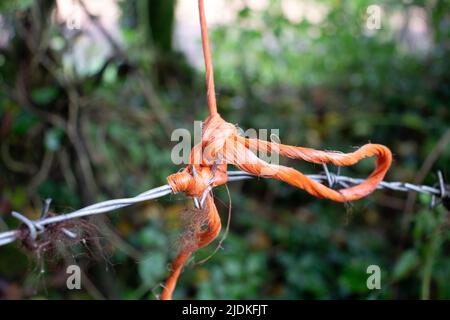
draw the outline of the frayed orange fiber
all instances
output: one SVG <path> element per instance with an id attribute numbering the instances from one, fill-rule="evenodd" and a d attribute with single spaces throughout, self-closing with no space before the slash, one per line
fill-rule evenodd
<path id="1" fill-rule="evenodd" d="M 218 235 L 221 229 L 221 223 L 219 215 L 213 199 L 212 195 L 208 193 L 205 203 L 205 210 L 207 210 L 207 217 L 205 226 L 200 225 L 196 226 L 194 237 L 191 241 L 194 240 L 194 244 L 190 242 L 188 245 L 182 245 L 181 249 L 171 266 L 171 272 L 165 284 L 161 297 L 162 300 L 170 300 L 180 274 L 185 263 L 195 251 L 210 244 Z"/>
<path id="2" fill-rule="evenodd" d="M 167 179 L 174 193 L 182 192 L 190 196 L 205 199 L 201 210 L 207 210 L 203 223 L 199 223 L 194 226 L 193 237 L 187 244 L 181 246 L 180 251 L 172 264 L 172 269 L 163 291 L 161 298 L 165 300 L 171 298 L 180 274 L 185 263 L 195 251 L 211 243 L 218 235 L 221 229 L 221 221 L 211 192 L 211 188 L 227 183 L 227 165 L 230 164 L 259 177 L 271 178 L 283 181 L 306 191 L 315 197 L 328 199 L 339 202 L 344 202 L 356 200 L 366 196 L 375 190 L 384 177 L 392 162 L 392 154 L 388 148 L 379 144 L 366 144 L 355 151 L 347 154 L 331 151 L 322 151 L 306 148 L 287 145 L 256 139 L 251 139 L 239 135 L 236 126 L 223 120 L 217 111 L 215 98 L 212 65 L 207 35 L 206 21 L 204 15 L 203 0 L 199 0 L 199 9 L 206 69 L 207 90 L 208 104 L 211 116 L 204 123 L 201 142 L 192 149 L 189 164 L 183 171 L 170 175 Z M 256 152 L 275 153 L 293 159 L 303 160 L 314 164 L 331 164 L 339 166 L 351 166 L 368 157 L 377 156 L 375 168 L 368 178 L 361 184 L 339 190 L 335 190 L 320 183 L 312 180 L 294 168 L 269 163 L 257 157 Z"/>

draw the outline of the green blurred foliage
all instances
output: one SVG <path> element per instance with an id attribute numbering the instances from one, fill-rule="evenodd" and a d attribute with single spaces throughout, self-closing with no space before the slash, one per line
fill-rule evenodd
<path id="1" fill-rule="evenodd" d="M 193 121 L 207 116 L 203 73 L 190 65 L 184 55 L 172 48 L 173 2 L 150 0 L 122 1 L 121 33 L 125 48 L 106 57 L 93 47 L 81 69 L 69 56 L 81 35 L 69 32 L 51 18 L 51 1 L 9 1 L 0 4 L 1 20 L 10 37 L 8 46 L 0 49 L 0 135 L 1 139 L 0 222 L 13 227 L 18 224 L 8 216 L 11 208 L 36 218 L 43 198 L 54 198 L 52 209 L 59 214 L 96 201 L 133 195 L 164 183 L 167 176 L 180 169 L 170 161 L 170 131 L 180 126 L 193 130 Z M 279 128 L 282 143 L 345 151 L 369 141 L 386 144 L 396 156 L 388 180 L 412 181 L 450 124 L 449 9 L 447 1 L 377 1 L 383 8 L 382 29 L 369 33 L 364 27 L 369 1 L 315 1 L 327 9 L 322 21 L 291 21 L 285 16 L 278 1 L 272 0 L 264 11 L 252 10 L 244 4 L 232 24 L 215 27 L 211 32 L 219 108 L 225 119 L 244 128 Z M 442 206 L 429 211 L 429 197 L 419 197 L 412 214 L 405 214 L 406 195 L 382 190 L 363 200 L 345 206 L 317 199 L 278 181 L 261 180 L 230 184 L 232 207 L 231 231 L 220 250 L 204 264 L 194 264 L 212 253 L 217 242 L 195 254 L 182 275 L 174 297 L 201 299 L 381 299 L 450 298 L 449 214 Z M 183 231 L 180 218 L 183 208 L 192 204 L 182 196 L 171 196 L 165 199 L 143 204 L 91 221 L 96 230 L 82 245 L 61 247 L 53 257 L 42 257 L 15 244 L 0 248 L 0 296 L 14 298 L 86 299 L 113 298 L 136 299 L 157 298 Z M 405 40 L 405 30 L 394 30 L 387 21 L 396 14 L 411 18 L 412 10 L 422 9 L 426 17 L 430 48 L 423 53 Z M 75 262 L 82 266 L 86 279 L 80 292 L 65 290 L 65 266 Z M 449 147 L 445 146 L 423 183 L 435 184 L 434 170 L 441 169 L 448 178 Z M 377 264 L 382 270 L 381 290 L 367 290 L 367 266 Z M 372 169 L 372 161 L 365 161 L 353 168 L 343 169 L 343 174 L 363 177 Z M 227 214 L 227 194 L 222 186 L 214 192 L 225 225 Z M 321 171 L 319 167 L 284 161 L 309 173 Z"/>

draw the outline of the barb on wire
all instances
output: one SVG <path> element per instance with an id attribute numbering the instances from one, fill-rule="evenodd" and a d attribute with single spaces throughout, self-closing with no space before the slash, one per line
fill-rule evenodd
<path id="1" fill-rule="evenodd" d="M 163 186 L 151 189 L 131 198 L 126 198 L 109 200 L 88 206 L 70 213 L 51 216 L 48 215 L 51 199 L 45 199 L 40 219 L 36 220 L 31 220 L 17 212 L 12 212 L 12 216 L 21 221 L 28 231 L 30 239 L 34 241 L 41 234 L 46 231 L 45 226 L 83 217 L 105 213 L 109 212 L 135 204 L 162 197 L 174 192 L 168 184 Z M 450 186 L 445 183 L 442 173 L 438 171 L 438 184 L 432 187 L 427 185 L 415 185 L 410 183 L 400 182 L 389 182 L 383 181 L 378 185 L 377 189 L 387 189 L 395 191 L 405 192 L 414 191 L 423 194 L 427 194 L 432 197 L 431 204 L 432 207 L 442 204 L 450 211 Z M 324 164 L 324 173 L 307 175 L 312 180 L 322 183 L 327 183 L 330 188 L 346 187 L 359 184 L 364 180 L 340 175 L 339 166 L 336 174 L 332 173 Z M 0 234 L 0 246 L 6 245 L 19 239 L 21 230 L 19 229 L 2 232 Z M 242 171 L 228 171 L 228 181 L 232 182 L 258 178 L 255 175 Z M 65 227 L 60 230 L 69 238 L 75 239 L 78 235 Z M 195 207 L 200 208 L 203 204 L 203 198 L 194 198 Z M 439 201 L 435 201 L 438 197 Z"/>

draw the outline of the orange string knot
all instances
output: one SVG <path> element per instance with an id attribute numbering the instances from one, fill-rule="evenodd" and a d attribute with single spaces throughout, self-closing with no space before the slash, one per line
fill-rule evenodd
<path id="1" fill-rule="evenodd" d="M 227 179 L 227 169 L 225 160 L 223 157 L 226 143 L 237 134 L 237 130 L 235 126 L 223 120 L 219 114 L 215 114 L 206 120 L 203 127 L 202 136 L 202 141 L 192 149 L 190 157 L 190 163 L 183 171 L 170 175 L 167 180 L 174 193 L 183 192 L 189 196 L 198 197 L 202 196 L 209 187 L 214 187 L 226 183 Z"/>

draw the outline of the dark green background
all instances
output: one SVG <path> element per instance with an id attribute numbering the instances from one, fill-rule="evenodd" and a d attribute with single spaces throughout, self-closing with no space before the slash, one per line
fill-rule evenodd
<path id="1" fill-rule="evenodd" d="M 108 59 L 101 60 L 97 69 L 83 76 L 63 67 L 64 55 L 72 50 L 78 33 L 63 34 L 64 26 L 51 21 L 53 1 L 9 0 L 0 2 L 1 28 L 10 32 L 8 46 L 0 49 L 0 128 L 1 150 L 0 173 L 0 227 L 18 225 L 9 215 L 12 209 L 37 219 L 43 198 L 53 198 L 52 211 L 60 214 L 100 200 L 130 196 L 165 183 L 166 176 L 180 169 L 170 161 L 170 132 L 175 128 L 192 128 L 193 121 L 207 117 L 204 74 L 190 65 L 182 53 L 173 48 L 174 1 L 156 0 L 121 1 L 121 28 L 125 43 Z M 368 142 L 385 144 L 393 151 L 394 161 L 386 179 L 435 185 L 438 168 L 449 176 L 450 146 L 436 147 L 449 134 L 450 112 L 449 1 L 439 0 L 417 1 L 377 1 L 383 8 L 382 29 L 368 35 L 364 28 L 367 6 L 374 2 L 362 0 L 348 1 L 316 1 L 330 8 L 326 17 L 320 24 L 290 22 L 281 11 L 278 1 L 271 1 L 267 10 L 255 11 L 243 7 L 234 23 L 211 29 L 219 109 L 224 119 L 243 128 L 279 129 L 282 143 L 347 152 Z M 174 298 L 213 299 L 383 299 L 450 298 L 450 238 L 448 212 L 441 206 L 429 211 L 430 196 L 420 196 L 413 209 L 407 209 L 407 194 L 381 190 L 364 199 L 345 205 L 318 199 L 279 181 L 261 180 L 229 184 L 233 208 L 230 234 L 217 254 L 204 264 L 185 268 Z M 64 237 L 54 237 L 54 250 L 47 254 L 28 251 L 16 243 L 0 248 L 0 296 L 6 298 L 83 299 L 117 298 L 126 299 L 155 299 L 168 272 L 168 264 L 177 252 L 177 240 L 182 232 L 180 214 L 192 201 L 178 194 L 90 220 L 89 232 L 80 232 L 87 244 L 64 243 Z M 415 10 L 423 10 L 428 28 L 429 51 L 418 51 L 403 32 L 392 30 L 388 21 L 395 12 L 410 18 Z M 75 262 L 83 267 L 83 291 L 68 291 L 65 286 L 65 266 Z M 382 269 L 382 290 L 368 290 L 366 268 L 374 263 Z M 344 174 L 362 178 L 372 170 L 373 160 L 366 160 L 352 168 L 342 169 Z M 214 190 L 222 220 L 226 222 L 228 199 L 224 186 Z M 283 159 L 283 163 L 310 173 L 319 173 L 323 168 Z M 214 250 L 214 244 L 194 255 L 197 261 Z M 192 0 L 192 14 L 197 15 L 197 3 Z"/>

